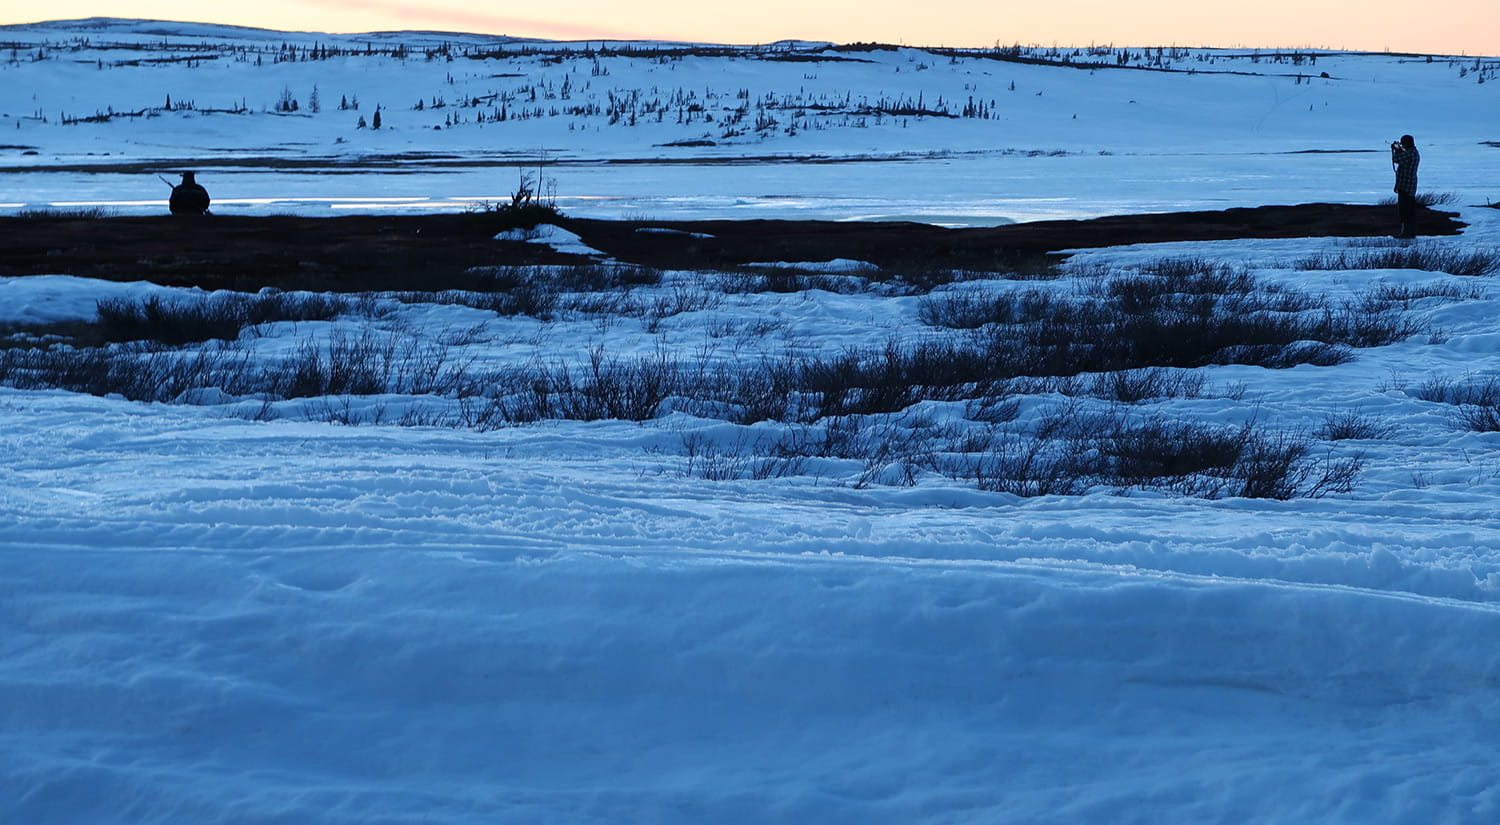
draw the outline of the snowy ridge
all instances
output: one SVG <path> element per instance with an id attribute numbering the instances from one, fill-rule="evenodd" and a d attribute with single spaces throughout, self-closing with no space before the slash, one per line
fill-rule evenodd
<path id="1" fill-rule="evenodd" d="M 327 43 L 366 43 L 387 41 L 421 45 L 448 43 L 495 46 L 511 43 L 542 42 L 528 38 L 468 33 L 418 30 L 352 33 L 293 32 L 224 24 L 107 17 L 93 17 L 0 26 L 0 36 L 35 34 L 105 38 L 120 36 L 150 37 L 159 41 L 174 39 L 202 43 L 206 41 L 243 41 L 275 43 L 313 39 Z"/>

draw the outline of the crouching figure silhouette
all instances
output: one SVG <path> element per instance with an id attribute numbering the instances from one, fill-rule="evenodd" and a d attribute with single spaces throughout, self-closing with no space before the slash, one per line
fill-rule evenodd
<path id="1" fill-rule="evenodd" d="M 172 214 L 177 215 L 201 215 L 207 213 L 210 202 L 210 198 L 205 188 L 196 182 L 194 172 L 183 172 L 181 183 L 173 187 L 169 201 L 169 207 Z"/>

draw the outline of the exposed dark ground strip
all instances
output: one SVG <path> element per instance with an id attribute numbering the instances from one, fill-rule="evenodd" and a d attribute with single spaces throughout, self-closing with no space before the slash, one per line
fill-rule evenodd
<path id="1" fill-rule="evenodd" d="M 264 287 L 341 291 L 474 288 L 473 267 L 577 263 L 584 259 L 539 244 L 493 240 L 500 227 L 491 213 L 351 216 L 325 217 L 220 215 L 189 218 L 165 216 L 0 218 L 0 275 L 65 274 L 215 289 L 255 290 Z M 1086 220 L 1032 222 L 995 227 L 954 229 L 909 222 L 853 222 L 780 220 L 624 221 L 565 218 L 558 222 L 580 236 L 586 244 L 619 261 L 672 269 L 702 270 L 773 261 L 812 262 L 843 258 L 864 261 L 883 267 L 943 267 L 1004 271 L 1019 259 L 1074 249 L 1146 243 L 1267 238 L 1387 236 L 1396 226 L 1395 206 L 1305 204 L 1194 212 L 1116 216 Z M 1418 226 L 1423 235 L 1456 235 L 1464 227 L 1455 214 L 1422 208 Z"/>

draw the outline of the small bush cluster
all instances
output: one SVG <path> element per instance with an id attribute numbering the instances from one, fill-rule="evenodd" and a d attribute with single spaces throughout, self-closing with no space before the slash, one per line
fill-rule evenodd
<path id="1" fill-rule="evenodd" d="M 1358 440 L 1388 439 L 1395 431 L 1395 425 L 1378 418 L 1355 411 L 1340 411 L 1327 416 L 1316 434 L 1320 438 L 1327 441 Z"/>
<path id="2" fill-rule="evenodd" d="M 661 287 L 662 272 L 624 265 L 477 270 L 471 290 L 383 295 L 382 300 L 304 294 L 214 295 L 195 301 L 103 302 L 91 337 L 101 345 L 16 346 L 0 352 L 0 382 L 23 388 L 49 387 L 156 402 L 215 403 L 242 398 L 261 405 L 254 417 L 274 417 L 283 407 L 320 420 L 350 424 L 388 422 L 490 429 L 552 419 L 648 421 L 674 411 L 726 422 L 729 431 L 762 435 L 684 441 L 688 474 L 707 478 L 761 478 L 852 466 L 856 484 L 911 484 L 928 472 L 1019 495 L 1072 494 L 1096 488 L 1151 489 L 1186 495 L 1286 498 L 1343 491 L 1358 472 L 1358 460 L 1315 456 L 1313 437 L 1265 432 L 1253 426 L 1222 427 L 1131 413 L 1132 405 L 1166 397 L 1200 397 L 1207 384 L 1189 368 L 1217 362 L 1275 366 L 1339 362 L 1354 348 L 1396 340 L 1417 328 L 1407 318 L 1412 292 L 1374 294 L 1345 305 L 1262 284 L 1246 273 L 1200 260 L 1161 262 L 1131 274 L 1093 278 L 1080 292 L 1028 289 L 999 294 L 960 289 L 922 299 L 920 314 L 931 330 L 907 340 L 836 352 L 765 353 L 752 363 L 714 361 L 707 351 L 686 359 L 665 348 L 645 357 L 623 357 L 596 346 L 582 362 L 557 361 L 481 369 L 454 354 L 480 332 L 473 329 L 421 340 L 400 331 L 312 339 L 281 358 L 252 359 L 242 341 L 258 324 L 386 312 L 391 300 L 458 303 L 502 313 L 552 317 L 565 312 L 638 315 L 648 327 L 673 314 L 711 308 L 722 296 L 683 286 L 641 294 L 636 287 Z M 1041 394 L 1103 399 L 1112 411 L 1084 415 L 1079 401 L 1026 427 L 1015 427 L 1022 397 Z M 1323 440 L 1380 437 L 1367 422 L 1329 420 Z M 964 414 L 941 426 L 921 412 L 935 404 L 960 404 Z M 405 396 L 393 419 L 379 400 L 355 403 L 351 398 Z"/>
<path id="3" fill-rule="evenodd" d="M 24 389 L 53 388 L 101 396 L 117 395 L 133 401 L 172 402 L 209 393 L 209 397 L 230 396 L 277 400 L 342 395 L 371 395 L 393 393 L 413 395 L 472 396 L 480 391 L 480 383 L 470 376 L 467 365 L 451 363 L 447 348 L 398 342 L 395 338 L 367 333 L 357 337 L 335 335 L 323 343 L 305 342 L 292 355 L 262 363 L 251 358 L 249 353 L 229 346 L 191 351 L 149 349 L 139 345 L 89 348 L 13 349 L 0 352 L 0 383 Z"/>
<path id="4" fill-rule="evenodd" d="M 773 267 L 748 265 L 716 274 L 711 280 L 714 288 L 727 294 L 779 293 L 784 294 L 817 290 L 841 294 L 853 294 L 870 291 L 892 296 L 925 295 L 945 286 L 963 282 L 1001 279 L 1008 280 L 1049 280 L 1058 278 L 1062 270 L 1058 257 L 1048 254 L 1001 251 L 984 271 L 961 267 L 930 259 L 885 261 L 879 266 L 861 267 L 838 273 L 788 266 Z"/>
<path id="5" fill-rule="evenodd" d="M 114 210 L 104 207 L 75 207 L 71 208 L 25 208 L 17 212 L 14 217 L 29 220 L 69 220 L 73 219 L 94 220 L 112 217 L 116 214 Z"/>
<path id="6" fill-rule="evenodd" d="M 967 380 L 994 380 L 1021 376 L 1070 375 L 1165 367 L 1197 367 L 1212 364 L 1246 364 L 1280 368 L 1303 364 L 1330 365 L 1348 360 L 1352 348 L 1375 346 L 1402 340 L 1423 331 L 1402 302 L 1368 297 L 1342 304 L 1262 283 L 1248 274 L 1189 262 L 1103 280 L 1078 297 L 1037 290 L 999 292 L 954 290 L 922 299 L 918 318 L 929 325 L 977 331 L 966 351 L 950 348 L 941 355 L 948 373 L 968 372 Z M 913 351 L 905 359 L 914 362 L 932 358 Z M 889 353 L 873 360 L 891 361 Z"/>
<path id="7" fill-rule="evenodd" d="M 1263 432 L 1251 424 L 1235 427 L 1176 421 L 1158 415 L 1139 418 L 1114 414 L 1088 415 L 1067 411 L 1039 424 L 1027 435 L 1008 434 L 987 451 L 948 459 L 944 474 L 973 481 L 979 488 L 1024 496 L 1081 493 L 1093 488 L 1146 489 L 1204 498 L 1238 497 L 1284 499 L 1321 496 L 1350 490 L 1363 466 L 1361 457 L 1314 456 L 1315 441 L 1297 434 Z"/>
<path id="8" fill-rule="evenodd" d="M 1434 300 L 1442 302 L 1451 302 L 1482 299 L 1486 296 L 1483 287 L 1475 284 L 1465 287 L 1449 282 L 1436 282 L 1420 285 L 1390 284 L 1381 284 L 1369 293 L 1367 300 L 1408 308 L 1419 301 Z"/>
<path id="9" fill-rule="evenodd" d="M 366 332 L 356 337 L 334 334 L 324 343 L 306 342 L 290 356 L 248 373 L 246 380 L 255 388 L 247 394 L 280 399 L 315 398 L 329 396 L 397 394 L 407 395 L 472 396 L 480 393 L 481 379 L 471 375 L 468 363 L 450 361 L 450 348 Z"/>
<path id="10" fill-rule="evenodd" d="M 328 320 L 352 312 L 358 300 L 345 296 L 305 293 L 265 292 L 260 294 L 220 293 L 203 300 L 170 301 L 154 296 L 144 300 L 110 299 L 97 302 L 98 322 L 94 329 L 95 337 L 101 342 L 152 341 L 173 346 L 212 340 L 236 340 L 245 329 L 270 322 Z"/>
<path id="11" fill-rule="evenodd" d="M 658 416 L 663 402 L 670 396 L 683 390 L 683 371 L 678 362 L 663 353 L 650 358 L 628 360 L 609 355 L 600 347 L 594 347 L 586 363 L 576 368 L 562 363 L 551 367 L 509 371 L 496 378 L 497 386 L 511 390 L 506 395 L 497 395 L 494 413 L 507 423 L 522 423 L 546 419 L 644 421 Z"/>
<path id="12" fill-rule="evenodd" d="M 1445 377 L 1431 378 L 1415 389 L 1412 394 L 1421 399 L 1452 405 L 1457 408 L 1455 415 L 1459 427 L 1478 432 L 1500 432 L 1500 376 L 1468 376 L 1461 380 Z"/>
<path id="13" fill-rule="evenodd" d="M 1451 205 L 1459 202 L 1459 194 L 1452 192 L 1419 192 L 1416 196 L 1417 205 L 1430 207 L 1444 205 Z M 1398 203 L 1396 195 L 1391 195 L 1381 199 L 1380 205 L 1389 206 L 1394 206 Z"/>
<path id="14" fill-rule="evenodd" d="M 846 399 L 819 398 L 798 386 L 810 366 L 793 359 L 771 360 L 739 381 L 726 381 L 731 372 L 689 367 L 663 353 L 647 359 L 621 359 L 596 349 L 582 366 L 558 365 L 482 373 L 448 359 L 446 348 L 398 344 L 392 339 L 367 335 L 306 345 L 276 362 L 259 364 L 233 348 L 152 352 L 135 347 L 11 350 L 0 353 L 0 382 L 23 388 L 51 387 L 141 401 L 222 403 L 226 396 L 261 399 L 263 412 L 277 399 L 312 399 L 305 416 L 347 424 L 383 422 L 383 415 L 355 411 L 348 397 L 391 394 L 452 398 L 457 404 L 444 413 L 408 409 L 398 423 L 460 426 L 483 430 L 546 419 L 644 421 L 676 408 L 742 421 L 774 419 L 792 425 L 771 442 L 742 440 L 727 446 L 685 444 L 689 473 L 706 478 L 763 478 L 803 471 L 814 459 L 858 462 L 857 484 L 910 484 L 927 471 L 1016 495 L 1074 494 L 1098 487 L 1157 490 L 1203 497 L 1241 496 L 1279 498 L 1319 495 L 1346 489 L 1358 472 L 1358 461 L 1313 457 L 1311 439 L 1149 418 L 1139 421 L 1107 416 L 1058 417 L 1023 432 L 990 429 L 1015 415 L 1015 401 L 993 392 L 968 399 L 975 426 L 935 426 L 906 411 L 915 394 L 892 389 L 878 401 L 866 398 L 863 406 L 899 410 L 893 414 L 833 412 L 857 407 Z"/>
<path id="15" fill-rule="evenodd" d="M 1298 269 L 1322 271 L 1354 270 L 1404 269 L 1446 273 L 1454 276 L 1475 277 L 1490 276 L 1500 273 L 1500 249 L 1479 250 L 1444 247 L 1422 244 L 1320 253 L 1298 260 L 1294 264 Z"/>
<path id="16" fill-rule="evenodd" d="M 599 294 L 627 291 L 636 287 L 655 286 L 662 282 L 663 272 L 653 268 L 619 264 L 584 264 L 565 266 L 508 266 L 475 270 L 473 282 L 468 289 L 437 292 L 391 292 L 390 297 L 406 303 L 435 303 L 466 306 L 506 316 L 522 315 L 543 320 L 552 320 L 570 312 L 591 313 L 636 311 L 630 314 L 645 315 L 648 311 L 618 294 L 600 300 Z"/>
<path id="17" fill-rule="evenodd" d="M 684 438 L 684 474 L 711 480 L 758 479 L 803 472 L 829 462 L 856 462 L 855 487 L 876 484 L 911 486 L 926 472 L 976 485 L 980 489 L 1025 497 L 1081 494 L 1095 489 L 1148 490 L 1206 498 L 1245 497 L 1279 499 L 1322 496 L 1350 491 L 1363 467 L 1359 456 L 1316 455 L 1316 441 L 1304 435 L 1266 432 L 1251 424 L 1235 427 L 1176 421 L 1160 416 L 1132 416 L 1120 413 L 1086 414 L 1068 407 L 1023 430 L 976 430 L 938 424 L 920 415 L 835 417 L 773 436 L 747 437 L 742 430 L 727 440 L 716 441 L 698 432 Z"/>
<path id="18" fill-rule="evenodd" d="M 1067 395 L 1081 395 L 1128 404 L 1134 404 L 1154 399 L 1171 398 L 1198 398 L 1204 394 L 1207 382 L 1203 375 L 1188 371 L 1163 368 L 1146 368 L 1105 373 L 1095 376 L 1087 382 L 1081 390 L 1071 387 L 1055 387 L 1054 391 Z"/>
<path id="19" fill-rule="evenodd" d="M 525 171 L 521 172 L 517 188 L 512 193 L 509 200 L 498 203 L 485 202 L 476 206 L 475 210 L 493 219 L 493 226 L 497 232 L 512 229 L 531 229 L 542 224 L 556 223 L 563 217 L 556 205 L 555 182 L 546 178 L 540 168 L 535 174 Z M 378 118 L 375 127 L 379 128 Z"/>
<path id="20" fill-rule="evenodd" d="M 725 294 L 758 294 L 765 293 L 788 294 L 818 290 L 839 294 L 855 294 L 869 289 L 870 283 L 865 277 L 817 272 L 810 272 L 789 268 L 778 268 L 774 270 L 747 268 L 719 273 L 712 277 L 709 283 L 714 289 Z"/>
<path id="21" fill-rule="evenodd" d="M 209 350 L 192 353 L 146 350 L 136 347 L 76 349 L 58 347 L 49 349 L 10 349 L 0 352 L 0 383 L 23 389 L 54 388 L 100 396 L 117 395 L 133 401 L 172 401 L 191 391 L 214 387 L 232 396 L 250 391 L 251 387 L 241 379 L 254 368 L 247 355 L 229 350 Z"/>

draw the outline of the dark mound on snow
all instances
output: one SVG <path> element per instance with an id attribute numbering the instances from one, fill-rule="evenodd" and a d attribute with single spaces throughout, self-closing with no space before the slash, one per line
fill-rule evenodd
<path id="1" fill-rule="evenodd" d="M 1395 228 L 1395 207 L 1329 204 L 1306 204 L 1194 212 L 1111 216 L 1096 219 L 1032 222 L 985 228 L 952 229 L 917 223 L 790 221 L 779 220 L 614 222 L 575 220 L 568 225 L 588 243 L 620 259 L 667 268 L 687 269 L 775 261 L 823 261 L 842 257 L 887 266 L 912 263 L 982 270 L 1006 266 L 1018 257 L 1077 249 L 1147 243 L 1265 238 L 1388 236 Z M 1423 208 L 1417 219 L 1423 235 L 1456 235 L 1463 229 L 1455 214 Z"/>
<path id="2" fill-rule="evenodd" d="M 0 217 L 0 275 L 66 274 L 218 289 L 254 290 L 263 287 L 339 291 L 467 289 L 475 267 L 578 263 L 588 258 L 556 251 L 544 244 L 494 239 L 502 227 L 492 213 L 318 217 L 275 216 L 125 217 Z M 1142 243 L 1263 238 L 1384 236 L 1393 230 L 1393 207 L 1328 204 L 1306 204 L 1195 212 L 1115 216 L 1089 220 L 1035 222 L 988 228 L 949 229 L 925 224 L 770 220 L 726 221 L 609 221 L 565 218 L 558 221 L 589 246 L 618 261 L 683 270 L 723 268 L 756 262 L 854 259 L 885 267 L 909 265 L 1004 270 L 1020 259 L 1075 249 Z M 1418 219 L 1423 235 L 1453 235 L 1463 228 L 1456 215 L 1424 208 Z"/>

